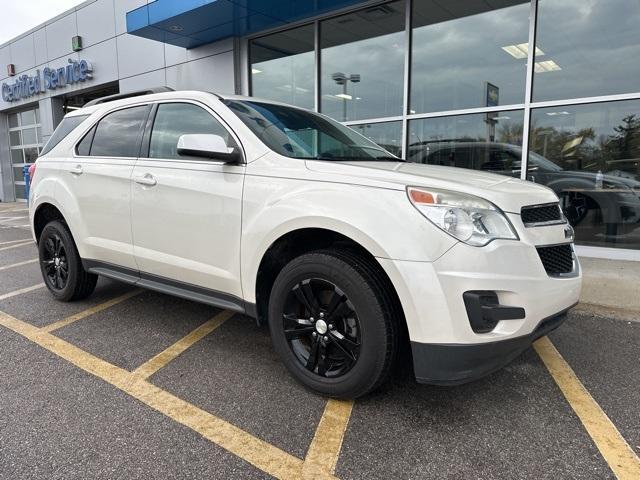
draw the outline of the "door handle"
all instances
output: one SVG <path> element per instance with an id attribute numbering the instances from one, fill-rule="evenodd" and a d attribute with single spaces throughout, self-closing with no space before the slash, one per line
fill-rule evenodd
<path id="1" fill-rule="evenodd" d="M 144 174 L 146 175 L 140 176 L 136 176 L 134 179 L 135 182 L 142 185 L 149 186 L 154 186 L 158 183 L 157 182 L 156 178 L 151 174 L 149 173 Z"/>
<path id="2" fill-rule="evenodd" d="M 70 173 L 74 175 L 81 175 L 83 172 L 82 166 L 80 165 L 76 165 L 76 166 L 70 169 Z"/>

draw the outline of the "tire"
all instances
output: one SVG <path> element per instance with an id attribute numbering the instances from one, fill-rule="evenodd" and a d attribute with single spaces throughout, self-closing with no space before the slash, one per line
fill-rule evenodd
<path id="1" fill-rule="evenodd" d="M 51 293 L 57 300 L 65 302 L 87 298 L 94 292 L 98 276 L 85 271 L 72 236 L 66 224 L 58 220 L 47 223 L 40 236 L 38 245 L 40 266 L 44 282 Z"/>
<path id="2" fill-rule="evenodd" d="M 387 380 L 396 359 L 398 342 L 398 324 L 402 319 L 388 281 L 365 259 L 349 250 L 322 250 L 298 256 L 285 266 L 275 280 L 269 300 L 269 324 L 274 348 L 289 371 L 303 385 L 323 395 L 336 398 L 357 398 L 375 390 Z"/>

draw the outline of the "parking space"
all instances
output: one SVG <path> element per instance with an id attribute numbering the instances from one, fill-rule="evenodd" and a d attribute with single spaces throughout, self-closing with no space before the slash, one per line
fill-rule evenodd
<path id="1" fill-rule="evenodd" d="M 506 368 L 479 382 L 452 388 L 416 385 L 406 364 L 383 390 L 355 402 L 329 402 L 297 385 L 272 351 L 268 330 L 245 316 L 101 279 L 94 295 L 85 301 L 65 304 L 54 301 L 43 286 L 37 262 L 12 266 L 36 257 L 34 244 L 0 252 L 0 478 L 330 478 L 564 478 L 640 478 L 640 354 L 640 323 L 577 312 L 550 338 L 560 354 L 532 348 Z M 0 244 L 29 236 L 25 228 L 0 227 Z M 574 371 L 576 378 L 553 369 L 559 365 Z"/>

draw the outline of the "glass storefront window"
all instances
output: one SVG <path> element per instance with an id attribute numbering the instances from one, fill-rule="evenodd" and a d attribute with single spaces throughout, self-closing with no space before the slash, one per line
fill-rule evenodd
<path id="1" fill-rule="evenodd" d="M 33 128 L 22 129 L 22 143 L 26 145 L 37 144 L 37 139 L 36 130 L 37 129 Z"/>
<path id="2" fill-rule="evenodd" d="M 532 113 L 529 162 L 527 172 L 527 179 L 546 185 L 554 190 L 561 200 L 565 214 L 575 229 L 577 242 L 586 245 L 640 249 L 640 100 L 535 109 Z"/>
<path id="3" fill-rule="evenodd" d="M 11 155 L 12 163 L 15 164 L 24 163 L 23 152 L 21 149 L 12 149 L 11 151 Z"/>
<path id="4" fill-rule="evenodd" d="M 487 2 L 483 0 L 468 0 L 452 2 L 442 2 L 434 0 L 413 1 L 413 37 L 410 113 L 444 111 L 448 110 L 524 103 L 530 2 L 511 0 L 496 2 Z"/>
<path id="5" fill-rule="evenodd" d="M 250 42 L 250 58 L 251 88 L 253 96 L 283 102 L 310 109 L 314 109 L 314 67 L 315 63 L 314 42 L 314 25 L 307 25 L 301 27 L 255 39 Z"/>
<path id="6" fill-rule="evenodd" d="M 639 91 L 640 59 L 640 5 L 637 1 L 621 0 L 539 0 L 538 8 L 536 61 L 534 79 L 534 100 L 539 101 L 596 96 L 634 92 Z"/>
<path id="7" fill-rule="evenodd" d="M 391 153 L 399 157 L 402 157 L 402 122 L 398 121 L 394 122 L 389 122 L 368 124 L 352 125 L 351 128 L 384 148 Z"/>
<path id="8" fill-rule="evenodd" d="M 21 145 L 22 143 L 21 136 L 21 132 L 19 131 L 10 131 L 9 133 L 9 137 L 10 143 L 12 146 Z"/>
<path id="9" fill-rule="evenodd" d="M 411 121 L 409 125 L 409 142 L 407 160 L 414 162 L 482 170 L 520 178 L 522 151 L 523 110 L 510 111 L 431 118 Z"/>
<path id="10" fill-rule="evenodd" d="M 27 126 L 36 124 L 36 115 L 35 110 L 27 110 L 20 113 L 21 123 L 22 126 Z"/>
<path id="11" fill-rule="evenodd" d="M 322 95 L 321 111 L 339 121 L 343 121 L 401 115 L 403 107 L 405 41 L 405 1 L 396 1 L 385 4 L 371 7 L 349 14 L 323 21 L 320 26 L 321 48 L 321 91 Z"/>

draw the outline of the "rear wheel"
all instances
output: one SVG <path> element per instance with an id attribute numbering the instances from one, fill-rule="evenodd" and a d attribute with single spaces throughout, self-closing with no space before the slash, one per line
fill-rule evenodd
<path id="1" fill-rule="evenodd" d="M 364 259 L 351 252 L 336 250 L 325 250 L 302 255 L 286 265 L 276 279 L 271 294 L 269 308 L 269 323 L 274 347 L 293 376 L 306 386 L 322 394 L 338 398 L 353 398 L 361 396 L 378 387 L 389 375 L 396 355 L 397 343 L 397 331 L 392 298 L 377 270 Z"/>
<path id="2" fill-rule="evenodd" d="M 56 220 L 47 224 L 41 233 L 38 246 L 41 271 L 46 286 L 56 299 L 63 301 L 79 300 L 88 297 L 94 291 L 97 281 L 97 275 L 86 272 L 84 268 L 71 234 L 65 224 Z"/>

